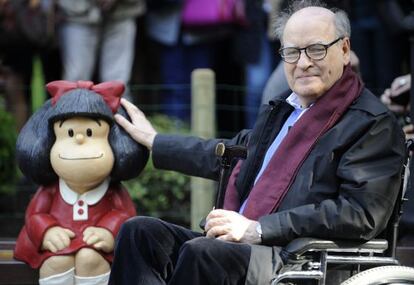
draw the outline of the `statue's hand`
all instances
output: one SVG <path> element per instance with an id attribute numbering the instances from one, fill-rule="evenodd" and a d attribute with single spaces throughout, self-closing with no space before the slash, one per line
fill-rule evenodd
<path id="1" fill-rule="evenodd" d="M 83 233 L 83 240 L 86 244 L 91 245 L 97 250 L 101 250 L 108 253 L 113 251 L 114 247 L 114 238 L 111 232 L 108 230 L 104 228 L 98 227 L 87 227 Z"/>
<path id="2" fill-rule="evenodd" d="M 57 226 L 56 226 L 47 230 L 44 236 L 44 238 L 42 244 L 42 249 L 44 250 L 48 250 L 54 253 L 55 253 L 60 250 L 67 248 L 70 244 L 71 239 L 75 237 L 75 233 L 68 229 Z"/>

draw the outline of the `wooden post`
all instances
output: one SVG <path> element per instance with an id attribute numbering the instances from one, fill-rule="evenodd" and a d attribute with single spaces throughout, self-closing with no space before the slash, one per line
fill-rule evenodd
<path id="1" fill-rule="evenodd" d="M 192 134 L 205 138 L 211 138 L 215 137 L 216 130 L 215 107 L 215 75 L 213 71 L 209 69 L 197 69 L 192 72 L 192 84 L 191 88 L 192 96 L 192 100 L 191 111 L 192 109 L 191 124 Z M 208 213 L 212 208 L 214 203 L 215 187 L 215 182 L 210 180 L 195 177 L 191 177 L 191 226 L 193 230 L 200 231 L 199 223 Z"/>

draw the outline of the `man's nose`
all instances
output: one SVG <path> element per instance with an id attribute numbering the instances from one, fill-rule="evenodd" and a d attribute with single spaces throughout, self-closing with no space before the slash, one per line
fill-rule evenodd
<path id="1" fill-rule="evenodd" d="M 85 136 L 81 133 L 77 133 L 75 137 L 76 143 L 80 144 L 84 143 L 85 139 Z"/>
<path id="2" fill-rule="evenodd" d="M 312 65 L 312 61 L 307 55 L 305 51 L 306 50 L 301 50 L 300 53 L 299 58 L 296 64 L 297 64 L 298 67 L 305 69 L 311 65 Z"/>

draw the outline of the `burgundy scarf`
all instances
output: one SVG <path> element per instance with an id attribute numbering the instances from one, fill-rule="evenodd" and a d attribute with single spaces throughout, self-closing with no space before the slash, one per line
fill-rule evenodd
<path id="1" fill-rule="evenodd" d="M 268 165 L 256 183 L 251 190 L 243 214 L 248 218 L 256 220 L 260 217 L 271 213 L 277 209 L 293 182 L 298 171 L 320 137 L 327 132 L 330 128 L 334 126 L 352 103 L 361 93 L 363 85 L 359 78 L 352 70 L 349 64 L 345 68 L 342 77 L 329 89 L 325 95 L 321 96 L 307 112 L 295 123 L 281 143 L 271 159 Z M 240 207 L 240 199 L 236 187 L 236 179 L 241 167 L 242 162 L 239 161 L 230 176 L 226 191 L 224 202 L 224 209 L 238 211 Z"/>

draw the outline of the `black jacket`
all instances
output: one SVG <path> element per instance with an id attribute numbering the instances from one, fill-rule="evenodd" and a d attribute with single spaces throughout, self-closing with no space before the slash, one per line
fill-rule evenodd
<path id="1" fill-rule="evenodd" d="M 299 170 L 294 182 L 275 213 L 260 218 L 263 234 L 263 243 L 270 245 L 283 245 L 295 238 L 308 236 L 332 239 L 371 239 L 383 230 L 390 216 L 399 190 L 401 173 L 405 150 L 403 134 L 393 115 L 368 90 L 364 90 L 360 97 L 354 102 L 337 124 L 321 137 Z M 248 156 L 241 169 L 236 181 L 238 191 L 243 201 L 251 189 L 255 178 L 261 166 L 265 153 L 293 109 L 282 99 L 276 99 L 268 105 L 264 105 L 253 129 L 242 131 L 231 140 L 203 139 L 192 137 L 157 135 L 154 142 L 153 151 L 154 165 L 159 168 L 179 171 L 187 174 L 218 180 L 219 162 L 214 154 L 214 148 L 219 141 L 223 141 L 227 144 L 248 144 Z"/>

